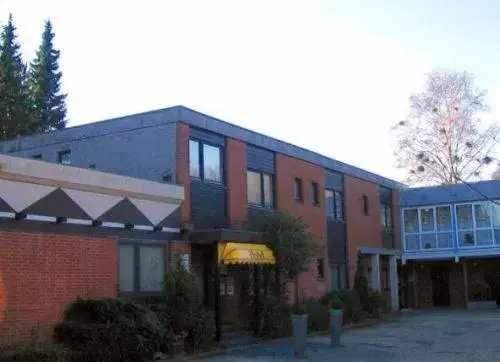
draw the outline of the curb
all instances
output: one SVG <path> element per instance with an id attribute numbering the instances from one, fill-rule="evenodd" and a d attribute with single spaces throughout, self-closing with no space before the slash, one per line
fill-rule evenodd
<path id="1" fill-rule="evenodd" d="M 293 337 L 287 337 L 271 340 L 265 340 L 259 341 L 253 344 L 229 349 L 218 348 L 212 351 L 199 353 L 188 356 L 178 356 L 173 358 L 160 360 L 159 361 L 171 362 L 196 360 L 230 354 L 235 351 L 239 351 L 247 349 L 261 346 L 266 344 L 270 345 L 277 344 L 293 339 Z M 384 315 L 378 319 L 369 319 L 360 323 L 344 325 L 343 327 L 343 331 L 347 331 L 370 327 L 390 323 L 401 314 L 399 312 Z M 329 331 L 320 331 L 316 332 L 308 333 L 308 338 L 311 338 L 328 335 Z"/>

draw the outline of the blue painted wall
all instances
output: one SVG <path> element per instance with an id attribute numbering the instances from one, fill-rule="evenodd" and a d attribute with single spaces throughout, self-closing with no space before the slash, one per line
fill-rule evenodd
<path id="1" fill-rule="evenodd" d="M 487 199 L 500 199 L 500 180 L 491 180 L 482 182 L 470 183 L 469 185 L 463 184 L 417 188 L 404 189 L 400 191 L 400 203 L 401 207 L 406 207 L 432 205 L 456 203 L 474 201 L 479 201 Z"/>

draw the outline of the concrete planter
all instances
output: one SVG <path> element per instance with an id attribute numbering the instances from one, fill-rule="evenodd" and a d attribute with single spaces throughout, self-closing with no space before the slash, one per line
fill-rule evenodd
<path id="1" fill-rule="evenodd" d="M 292 314 L 292 320 L 294 343 L 294 353 L 296 358 L 305 358 L 305 352 L 307 340 L 308 318 L 308 314 Z"/>
<path id="2" fill-rule="evenodd" d="M 480 309 L 495 309 L 497 308 L 497 304 L 495 300 L 487 300 L 483 301 L 467 301 L 467 309 L 473 309 L 471 310 Z"/>
<path id="3" fill-rule="evenodd" d="M 330 321 L 330 341 L 331 339 L 330 346 L 336 348 L 341 347 L 340 340 L 341 335 L 342 331 L 343 317 L 343 309 L 329 309 Z"/>

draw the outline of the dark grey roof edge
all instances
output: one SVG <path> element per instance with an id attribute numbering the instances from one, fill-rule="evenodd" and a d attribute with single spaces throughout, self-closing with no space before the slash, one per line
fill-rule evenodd
<path id="1" fill-rule="evenodd" d="M 196 127 L 206 129 L 233 138 L 239 139 L 256 146 L 269 149 L 275 152 L 281 153 L 319 165 L 329 170 L 341 172 L 345 174 L 379 184 L 394 189 L 400 189 L 408 187 L 405 184 L 373 173 L 337 160 L 332 159 L 318 153 L 254 131 L 213 117 L 184 106 L 179 106 L 181 120 Z"/>

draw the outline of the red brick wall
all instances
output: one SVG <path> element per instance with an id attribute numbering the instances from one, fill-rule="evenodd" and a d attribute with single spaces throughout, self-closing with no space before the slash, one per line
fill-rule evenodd
<path id="1" fill-rule="evenodd" d="M 170 262 L 174 261 L 177 256 L 181 254 L 189 254 L 191 258 L 191 245 L 189 242 L 185 241 L 174 241 L 168 243 L 167 252 L 168 253 L 167 257 Z M 191 264 L 191 259 L 190 262 Z"/>
<path id="2" fill-rule="evenodd" d="M 349 176 L 345 174 L 345 203 L 347 226 L 347 253 L 348 267 L 349 285 L 353 287 L 356 268 L 358 247 L 382 247 L 382 238 L 381 234 L 382 228 L 380 220 L 380 202 L 378 190 L 378 185 Z M 367 217 L 364 212 L 363 195 L 368 197 L 369 211 Z"/>
<path id="3" fill-rule="evenodd" d="M 239 228 L 247 218 L 247 179 L 246 175 L 247 165 L 247 147 L 245 143 L 228 137 L 226 144 L 225 157 L 225 166 L 228 171 L 226 176 L 227 194 L 227 214 L 231 227 Z"/>
<path id="4" fill-rule="evenodd" d="M 52 326 L 59 321 L 65 308 L 78 297 L 86 297 L 95 298 L 116 296 L 117 280 L 117 244 L 115 239 L 51 234 L 15 233 L 0 231 L 0 279 L 4 281 L 0 284 L 0 344 L 10 344 L 40 342 L 50 338 Z"/>
<path id="5" fill-rule="evenodd" d="M 190 186 L 189 163 L 189 125 L 182 123 L 177 123 L 176 151 L 176 179 L 177 183 L 184 186 L 185 199 L 181 205 L 181 222 L 185 222 L 190 220 Z"/>
<path id="6" fill-rule="evenodd" d="M 276 182 L 277 186 L 276 195 L 277 208 L 282 211 L 289 213 L 293 215 L 302 217 L 309 226 L 311 231 L 317 239 L 317 243 L 322 249 L 320 256 L 324 258 L 325 262 L 325 280 L 318 280 L 317 273 L 316 263 L 311 264 L 308 271 L 302 274 L 299 280 L 299 295 L 303 298 L 318 298 L 325 294 L 329 288 L 328 280 L 329 276 L 326 234 L 326 221 L 324 199 L 325 176 L 324 169 L 307 162 L 295 159 L 281 154 L 276 154 Z M 303 203 L 296 203 L 294 191 L 295 178 L 301 178 L 303 182 L 303 191 L 304 199 Z M 320 198 L 320 205 L 316 206 L 312 204 L 312 195 L 311 182 L 317 182 L 319 186 Z"/>

